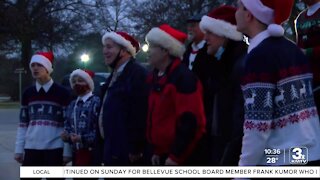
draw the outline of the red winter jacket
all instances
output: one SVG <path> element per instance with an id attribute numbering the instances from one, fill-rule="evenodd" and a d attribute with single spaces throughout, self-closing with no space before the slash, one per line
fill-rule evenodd
<path id="1" fill-rule="evenodd" d="M 206 122 L 202 97 L 202 89 L 200 81 L 196 77 L 196 76 L 183 65 L 179 59 L 175 59 L 168 68 L 164 76 L 160 77 L 157 76 L 158 72 L 156 69 L 149 77 L 148 80 L 152 88 L 149 97 L 148 119 L 147 126 L 147 136 L 148 140 L 154 147 L 154 154 L 161 155 L 168 155 L 173 160 L 182 165 L 192 153 L 200 139 L 204 135 Z"/>

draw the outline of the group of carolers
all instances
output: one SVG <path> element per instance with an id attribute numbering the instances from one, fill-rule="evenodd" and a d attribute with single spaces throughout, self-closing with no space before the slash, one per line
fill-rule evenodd
<path id="1" fill-rule="evenodd" d="M 300 14 L 296 22 L 298 46 L 284 37 L 284 29 L 280 26 L 290 15 L 294 0 L 238 0 L 238 8 L 225 5 L 214 9 L 205 16 L 197 15 L 188 19 L 188 35 L 166 24 L 151 29 L 146 36 L 146 40 L 149 45 L 148 60 L 153 69 L 150 73 L 136 62 L 134 57 L 139 50 L 139 43 L 131 36 L 124 32 L 107 32 L 102 38 L 104 62 L 113 69 L 102 89 L 103 94 L 99 97 L 93 94 L 94 84 L 92 71 L 77 69 L 70 74 L 70 84 L 78 97 L 70 103 L 69 92 L 51 80 L 53 54 L 49 52 L 36 53 L 31 59 L 30 68 L 36 83 L 25 90 L 22 97 L 20 119 L 16 142 L 15 159 L 24 166 L 61 165 L 72 160 L 74 165 L 159 165 L 236 165 L 245 166 L 268 165 L 266 149 L 281 149 L 279 160 L 272 165 L 290 165 L 290 147 L 308 147 L 308 165 L 320 165 L 320 127 L 317 106 L 319 110 L 319 69 L 320 45 L 318 40 L 320 33 L 320 0 L 304 0 L 309 8 Z M 187 38 L 192 42 L 185 48 L 184 44 Z M 244 34 L 249 38 L 250 46 L 244 40 Z"/>

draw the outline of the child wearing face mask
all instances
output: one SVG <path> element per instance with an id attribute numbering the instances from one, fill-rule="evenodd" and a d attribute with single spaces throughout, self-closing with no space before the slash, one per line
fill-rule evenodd
<path id="1" fill-rule="evenodd" d="M 72 164 L 75 166 L 84 166 L 93 165 L 93 151 L 96 133 L 98 114 L 100 107 L 100 98 L 92 93 L 94 88 L 94 84 L 93 79 L 94 74 L 92 71 L 77 69 L 72 72 L 70 76 L 70 83 L 71 87 L 78 97 L 70 103 L 66 110 L 65 117 L 65 129 L 61 135 L 62 140 L 66 143 L 66 146 L 71 145 L 72 149 L 72 158 L 65 158 L 64 161 L 66 163 L 72 159 Z"/>

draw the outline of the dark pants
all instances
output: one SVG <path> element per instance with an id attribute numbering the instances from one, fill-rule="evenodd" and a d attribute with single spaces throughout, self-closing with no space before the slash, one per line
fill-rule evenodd
<path id="1" fill-rule="evenodd" d="M 185 161 L 180 165 L 185 166 L 207 166 L 209 165 L 208 154 L 209 153 L 208 151 L 207 136 L 205 135 L 201 138 L 200 138 L 192 152 L 189 157 L 187 157 Z M 169 154 L 164 154 L 160 156 L 160 166 L 164 166 L 165 164 L 165 162 L 169 156 Z M 150 158 L 148 159 L 151 159 L 151 155 Z"/>
<path id="2" fill-rule="evenodd" d="M 223 166 L 238 166 L 239 161 L 240 159 L 242 143 L 242 137 L 237 137 L 239 138 L 235 138 L 226 144 L 226 148 L 225 149 L 222 158 L 221 156 L 220 165 Z"/>
<path id="3" fill-rule="evenodd" d="M 220 166 L 221 164 L 221 158 L 223 157 L 224 153 L 225 150 L 227 145 L 227 141 L 224 137 L 220 136 L 212 136 L 210 137 L 209 138 L 209 146 L 210 144 L 209 151 L 210 165 L 213 166 Z"/>
<path id="4" fill-rule="evenodd" d="M 22 166 L 62 166 L 63 164 L 63 149 L 61 148 L 57 148 L 59 149 L 45 150 L 25 149 L 25 153 L 24 160 Z M 37 178 L 27 178 L 30 179 L 39 179 Z M 64 179 L 62 178 L 53 178 L 56 179 Z M 26 178 L 22 178 L 20 179 L 24 179 Z M 54 179 L 52 178 L 51 178 L 49 179 Z"/>

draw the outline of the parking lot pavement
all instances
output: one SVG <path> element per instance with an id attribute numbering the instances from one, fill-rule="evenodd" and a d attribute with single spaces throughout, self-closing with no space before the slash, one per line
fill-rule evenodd
<path id="1" fill-rule="evenodd" d="M 14 151 L 14 146 L 16 134 L 17 124 L 19 120 L 19 109 L 0 109 L 0 180 L 18 180 L 19 178 L 19 164 L 13 159 Z"/>

